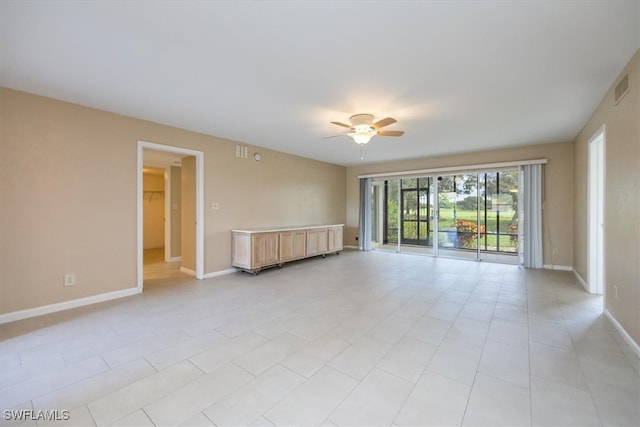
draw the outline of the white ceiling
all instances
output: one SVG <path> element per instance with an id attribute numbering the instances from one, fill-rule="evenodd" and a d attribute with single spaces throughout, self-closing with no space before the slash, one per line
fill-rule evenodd
<path id="1" fill-rule="evenodd" d="M 152 121 L 342 165 L 348 165 L 573 139 L 602 99 L 609 86 L 640 45 L 640 1 L 350 1 L 72 2 L 20 2 L 0 1 L 0 85 Z M 387 128 L 407 131 L 401 138 L 375 137 L 365 148 L 363 162 L 357 145 L 348 138 L 321 139 L 344 130 L 328 122 L 345 121 L 354 113 L 372 113 L 378 118 L 394 116 L 399 122 Z"/>

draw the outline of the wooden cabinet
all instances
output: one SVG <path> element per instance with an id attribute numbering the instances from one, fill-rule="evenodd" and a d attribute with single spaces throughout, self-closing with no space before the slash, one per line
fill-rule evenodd
<path id="1" fill-rule="evenodd" d="M 280 261 L 283 262 L 304 258 L 306 255 L 306 234 L 305 230 L 294 230 L 296 231 L 291 231 L 279 233 L 280 255 Z"/>
<path id="2" fill-rule="evenodd" d="M 234 266 L 245 269 L 253 269 L 275 264 L 279 263 L 278 238 L 278 233 L 272 232 L 270 233 L 258 233 L 254 234 L 248 233 L 234 233 L 232 242 L 233 248 L 232 253 Z"/>
<path id="3" fill-rule="evenodd" d="M 307 256 L 314 256 L 323 254 L 327 253 L 327 243 L 328 245 L 327 228 L 318 228 L 316 229 L 308 229 L 306 232 L 306 252 Z"/>
<path id="4" fill-rule="evenodd" d="M 261 233 L 252 235 L 252 248 L 251 253 L 253 266 L 258 267 L 269 265 L 273 265 L 274 263 L 278 263 L 279 258 L 278 247 L 279 240 L 278 239 L 278 233 Z"/>
<path id="5" fill-rule="evenodd" d="M 261 269 L 276 265 L 281 265 L 286 262 L 304 258 L 332 253 L 338 253 L 343 249 L 342 234 L 343 225 L 327 225 L 321 226 L 291 227 L 260 229 L 232 230 L 232 266 L 257 274 Z"/>
<path id="6" fill-rule="evenodd" d="M 339 251 L 343 249 L 343 240 L 342 231 L 343 229 L 341 225 L 340 227 L 332 227 L 328 228 L 328 251 L 330 252 Z"/>

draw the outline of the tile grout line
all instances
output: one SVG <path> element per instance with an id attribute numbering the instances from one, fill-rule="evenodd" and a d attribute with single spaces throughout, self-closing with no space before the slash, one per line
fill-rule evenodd
<path id="1" fill-rule="evenodd" d="M 467 415 L 467 412 L 474 388 L 480 366 L 488 338 L 489 330 L 488 331 L 482 346 L 482 350 L 478 361 L 478 365 L 475 372 L 472 382 L 469 389 L 469 394 L 465 406 L 462 417 L 460 421 L 460 425 L 462 426 L 464 425 L 464 421 Z M 495 306 L 489 324 L 490 326 L 495 316 Z M 496 297 L 496 305 L 498 300 L 500 292 L 499 291 Z M 500 290 L 502 290 L 502 283 L 500 283 Z"/>
<path id="2" fill-rule="evenodd" d="M 564 311 L 561 310 L 562 316 L 563 324 L 567 330 L 572 346 L 572 350 L 575 352 L 578 364 L 588 390 L 591 402 L 595 410 L 601 425 L 604 425 L 603 420 L 593 395 L 593 393 L 583 367 L 582 360 L 576 349 L 574 339 L 571 333 L 570 333 L 566 317 Z M 552 284 L 552 289 L 554 297 L 557 303 L 557 298 L 556 287 Z"/>
<path id="3" fill-rule="evenodd" d="M 399 407 L 392 421 L 395 422 L 398 416 L 406 404 L 409 398 L 412 394 L 426 371 L 428 371 L 428 366 L 431 361 L 440 348 L 443 342 L 448 334 L 451 330 L 456 320 L 453 320 L 450 325 L 439 344 L 437 345 L 435 350 L 423 368 L 418 378 L 400 406 Z M 434 305 L 442 298 L 446 291 L 444 291 L 431 305 L 429 309 L 416 322 L 416 324 L 421 320 L 427 316 L 430 309 Z M 451 288 L 451 284 L 447 288 L 447 290 Z M 443 319 L 436 318 L 436 319 L 443 320 Z M 457 382 L 456 380 L 450 379 L 452 380 Z M 471 389 L 469 393 L 471 395 Z M 459 317 L 459 315 L 455 318 Z M 464 419 L 464 413 L 463 416 Z"/>

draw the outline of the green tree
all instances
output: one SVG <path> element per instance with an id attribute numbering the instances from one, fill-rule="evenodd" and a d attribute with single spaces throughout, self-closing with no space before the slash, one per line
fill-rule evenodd
<path id="1" fill-rule="evenodd" d="M 440 194 L 439 197 L 439 204 L 440 208 L 449 209 L 453 208 L 453 204 L 446 195 L 442 194 Z"/>
<path id="2" fill-rule="evenodd" d="M 399 213 L 398 210 L 398 190 L 399 192 L 398 180 L 389 180 L 385 181 L 387 196 L 386 204 L 387 212 L 386 222 L 387 232 L 386 241 L 394 243 L 397 242 L 398 218 Z"/>
<path id="3" fill-rule="evenodd" d="M 469 196 L 462 200 L 463 201 L 458 202 L 458 208 L 462 210 L 470 210 L 477 211 L 478 207 L 478 197 L 476 196 Z"/>

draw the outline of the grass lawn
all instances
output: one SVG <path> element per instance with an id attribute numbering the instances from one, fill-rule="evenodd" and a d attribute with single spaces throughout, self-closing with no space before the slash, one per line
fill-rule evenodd
<path id="1" fill-rule="evenodd" d="M 500 237 L 496 235 L 497 231 L 498 215 L 496 211 L 487 211 L 486 226 L 487 234 L 481 237 L 480 241 L 481 249 L 494 251 L 498 250 L 498 243 L 501 252 L 517 252 L 517 240 L 512 240 L 509 233 L 511 233 L 510 226 L 513 214 L 503 213 L 500 219 Z M 440 208 L 439 232 L 439 244 L 446 246 L 454 245 L 457 247 L 464 247 L 470 249 L 476 248 L 477 240 L 473 237 L 466 239 L 464 234 L 457 229 L 455 224 L 453 208 Z M 405 221 L 403 231 L 404 239 L 409 239 L 423 241 L 426 237 L 426 222 L 420 223 L 420 228 L 419 233 L 416 227 L 416 223 L 409 221 Z M 477 211 L 473 210 L 456 210 L 456 220 L 462 220 L 475 223 L 477 216 Z M 389 241 L 397 241 L 395 226 L 389 237 Z M 450 234 L 451 230 L 455 233 Z"/>
<path id="2" fill-rule="evenodd" d="M 454 214 L 453 208 L 440 208 L 439 228 L 442 229 L 451 228 L 455 227 Z M 486 226 L 486 230 L 490 232 L 497 232 L 497 225 L 498 213 L 494 211 L 487 211 L 486 224 L 484 222 L 484 212 L 481 210 L 480 224 Z M 456 210 L 456 219 L 466 221 L 475 222 L 477 218 L 477 211 L 473 210 Z M 513 217 L 513 213 L 500 213 L 500 233 L 509 233 L 510 229 L 509 228 Z"/>

